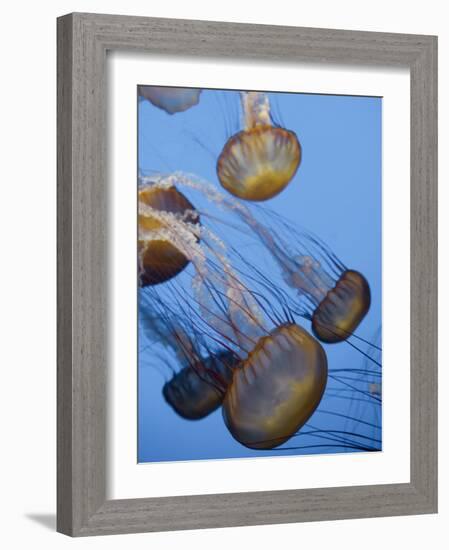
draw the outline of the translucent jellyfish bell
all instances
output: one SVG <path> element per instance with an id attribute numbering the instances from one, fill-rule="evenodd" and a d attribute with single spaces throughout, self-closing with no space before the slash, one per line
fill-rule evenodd
<path id="1" fill-rule="evenodd" d="M 367 281 L 361 273 L 353 270 L 345 270 L 334 285 L 327 292 L 325 296 L 313 313 L 312 318 L 312 329 L 315 335 L 323 342 L 332 343 L 340 342 L 347 339 L 356 329 L 369 310 L 371 299 L 370 289 Z"/>
<path id="2" fill-rule="evenodd" d="M 144 286 L 162 283 L 177 275 L 188 265 L 189 261 L 181 247 L 177 246 L 172 235 L 174 231 L 187 230 L 189 224 L 198 224 L 199 218 L 193 206 L 184 195 L 173 186 L 161 186 L 152 183 L 140 187 L 138 192 L 139 206 L 138 226 L 139 232 L 138 251 L 140 285 Z"/>
<path id="3" fill-rule="evenodd" d="M 139 95 L 167 113 L 172 114 L 185 111 L 193 106 L 198 105 L 201 92 L 201 89 L 151 86 L 139 86 Z"/>
<path id="4" fill-rule="evenodd" d="M 348 269 L 320 243 L 320 247 L 315 245 L 315 240 L 303 235 L 300 242 L 294 243 L 298 247 L 307 248 L 311 255 L 303 255 L 289 256 L 287 248 L 280 241 L 276 246 L 275 253 L 283 268 L 284 278 L 288 285 L 297 290 L 306 303 L 305 310 L 305 316 L 311 320 L 313 333 L 320 341 L 328 343 L 335 343 L 343 341 L 353 334 L 369 310 L 371 302 L 370 287 L 365 277 L 357 271 Z"/>
<path id="5" fill-rule="evenodd" d="M 234 372 L 232 382 L 229 387 L 223 405 L 223 414 L 224 420 L 233 437 L 245 446 L 255 449 L 270 449 L 281 445 L 293 436 L 307 421 L 312 415 L 321 401 L 327 383 L 327 358 L 322 346 L 302 328 L 295 324 L 285 324 L 278 327 L 267 336 L 261 339 L 242 364 L 241 369 Z"/>
<path id="6" fill-rule="evenodd" d="M 222 186 L 232 194 L 242 199 L 253 201 L 265 201 L 279 194 L 289 183 L 298 169 L 301 159 L 301 147 L 295 133 L 273 124 L 270 115 L 270 107 L 267 95 L 261 92 L 241 92 L 242 104 L 244 115 L 244 129 L 231 137 L 225 145 L 217 161 L 217 176 Z"/>
<path id="7" fill-rule="evenodd" d="M 271 251 L 281 267 L 284 279 L 290 287 L 296 289 L 304 306 L 304 316 L 312 321 L 312 332 L 321 341 L 327 343 L 335 343 L 344 341 L 353 334 L 369 310 L 371 302 L 371 294 L 369 285 L 365 277 L 357 271 L 349 269 L 321 242 L 316 238 L 304 233 L 292 244 L 286 242 L 275 234 L 275 240 L 270 237 Z M 291 253 L 292 248 L 308 253 L 296 255 Z M 294 239 L 294 232 L 290 236 Z"/>
<path id="8" fill-rule="evenodd" d="M 198 356 L 192 359 L 190 364 L 184 367 L 169 381 L 163 386 L 163 394 L 166 401 L 181 417 L 191 420 L 199 420 L 214 412 L 222 403 L 232 376 L 232 369 L 237 366 L 236 356 L 230 352 L 226 351 L 212 354 L 207 357 Z"/>

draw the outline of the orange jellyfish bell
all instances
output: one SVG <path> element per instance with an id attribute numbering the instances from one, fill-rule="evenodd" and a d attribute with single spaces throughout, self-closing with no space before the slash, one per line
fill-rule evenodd
<path id="1" fill-rule="evenodd" d="M 319 304 L 312 316 L 312 331 L 319 340 L 326 343 L 337 343 L 346 340 L 355 330 L 363 319 L 370 308 L 371 298 L 369 284 L 362 274 L 353 270 L 345 270 L 334 287 L 328 291 L 325 297 Z"/>
<path id="2" fill-rule="evenodd" d="M 199 357 L 193 362 L 182 369 L 169 381 L 163 386 L 163 395 L 168 404 L 183 418 L 191 420 L 198 420 L 207 416 L 217 409 L 221 404 L 225 395 L 227 387 L 232 378 L 232 373 L 237 364 L 236 357 L 229 352 L 223 352 L 203 359 Z"/>
<path id="3" fill-rule="evenodd" d="M 269 102 L 266 94 L 259 92 L 242 92 L 242 106 L 244 113 L 245 129 L 232 136 L 225 145 L 217 161 L 217 176 L 222 186 L 232 194 L 242 199 L 253 201 L 265 201 L 279 194 L 289 183 L 298 169 L 301 159 L 301 146 L 294 132 L 273 125 L 271 120 Z"/>
<path id="4" fill-rule="evenodd" d="M 269 449 L 279 446 L 295 434 L 307 421 L 316 409 L 323 395 L 327 380 L 327 359 L 324 350 L 317 340 L 296 324 L 284 324 L 279 326 L 268 335 L 261 338 L 238 370 L 233 373 L 233 378 L 223 403 L 223 418 L 233 437 L 242 444 L 252 449 Z"/>
<path id="5" fill-rule="evenodd" d="M 160 187 L 150 184 L 140 188 L 138 193 L 139 205 L 138 223 L 139 227 L 138 254 L 140 283 L 141 287 L 162 283 L 176 276 L 188 265 L 189 260 L 186 256 L 176 245 L 172 236 L 173 228 L 181 227 L 187 223 L 199 223 L 199 217 L 193 206 L 184 195 L 173 186 Z"/>
<path id="6" fill-rule="evenodd" d="M 185 111 L 193 106 L 197 105 L 199 101 L 201 89 L 168 87 L 150 86 L 139 86 L 139 95 L 149 101 L 154 105 L 169 114 L 173 114 Z"/>

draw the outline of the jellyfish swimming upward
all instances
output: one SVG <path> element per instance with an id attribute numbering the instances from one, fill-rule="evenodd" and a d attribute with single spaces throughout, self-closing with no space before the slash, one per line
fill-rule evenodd
<path id="1" fill-rule="evenodd" d="M 260 92 L 240 92 L 244 129 L 228 139 L 217 161 L 217 176 L 222 186 L 233 195 L 242 199 L 253 201 L 265 201 L 277 195 L 287 186 L 294 176 L 299 166 L 301 159 L 301 146 L 295 133 L 274 124 L 270 114 L 270 104 L 267 94 Z"/>
<path id="2" fill-rule="evenodd" d="M 140 97 L 149 101 L 155 106 L 163 110 L 168 114 L 173 114 L 185 111 L 190 108 L 198 104 L 200 98 L 201 90 L 193 88 L 182 88 L 151 86 L 139 86 L 138 91 Z"/>

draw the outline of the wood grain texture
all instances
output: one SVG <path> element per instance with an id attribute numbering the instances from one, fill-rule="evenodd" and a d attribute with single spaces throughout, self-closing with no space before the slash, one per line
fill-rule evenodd
<path id="1" fill-rule="evenodd" d="M 58 510 L 57 531 L 74 536 L 296 522 L 395 515 L 433 513 L 437 507 L 437 38 L 430 36 L 363 32 L 86 14 L 71 14 L 58 19 Z M 106 415 L 108 287 L 107 266 L 107 237 L 108 231 L 106 161 L 106 51 L 124 49 L 147 53 L 218 58 L 250 58 L 256 60 L 275 60 L 280 63 L 305 61 L 400 66 L 410 67 L 411 76 L 411 482 L 404 484 L 192 496 L 106 501 Z"/>

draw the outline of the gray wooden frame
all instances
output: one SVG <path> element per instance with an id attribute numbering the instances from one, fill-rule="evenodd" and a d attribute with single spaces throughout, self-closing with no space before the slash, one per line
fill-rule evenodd
<path id="1" fill-rule="evenodd" d="M 187 529 L 430 513 L 437 511 L 437 37 L 429 36 L 176 20 L 75 13 L 58 18 L 58 479 L 57 530 L 73 536 Z M 105 54 L 109 50 L 131 50 L 151 53 L 237 59 L 241 57 L 268 60 L 371 64 L 409 67 L 411 74 L 411 465 L 411 483 L 333 488 L 118 500 L 106 501 L 106 382 L 108 361 L 106 342 L 107 306 L 107 261 L 106 104 Z"/>

